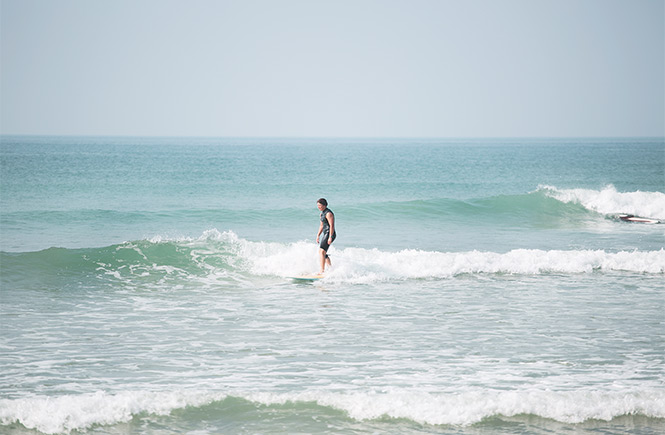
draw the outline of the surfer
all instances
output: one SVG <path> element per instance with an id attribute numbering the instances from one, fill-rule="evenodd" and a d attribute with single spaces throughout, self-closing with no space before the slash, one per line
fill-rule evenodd
<path id="1" fill-rule="evenodd" d="M 336 238 L 334 213 L 328 208 L 328 204 L 326 198 L 320 198 L 317 202 L 317 208 L 321 211 L 320 218 L 320 224 L 316 240 L 319 245 L 320 267 L 320 274 L 323 274 L 326 264 L 330 267 L 331 263 L 330 258 L 327 254 L 327 250 Z"/>

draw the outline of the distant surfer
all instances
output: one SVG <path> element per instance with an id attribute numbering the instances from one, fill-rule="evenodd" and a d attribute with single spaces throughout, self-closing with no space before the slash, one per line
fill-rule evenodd
<path id="1" fill-rule="evenodd" d="M 327 254 L 327 250 L 336 238 L 334 213 L 328 208 L 328 204 L 326 198 L 320 198 L 317 202 L 317 208 L 321 211 L 320 218 L 320 224 L 316 240 L 319 245 L 320 267 L 320 274 L 324 274 L 326 264 L 331 267 L 331 262 L 330 258 Z"/>

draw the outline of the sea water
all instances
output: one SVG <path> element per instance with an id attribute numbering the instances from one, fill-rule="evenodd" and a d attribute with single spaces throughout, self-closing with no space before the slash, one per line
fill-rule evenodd
<path id="1" fill-rule="evenodd" d="M 661 139 L 256 139 L 23 137 L 1 137 L 0 220 L 0 432 L 7 433 L 442 433 L 663 433 L 665 423 L 665 225 L 621 222 L 620 213 L 665 220 L 665 142 Z M 333 266 L 321 282 L 302 284 L 287 277 L 317 271 L 317 198 L 326 197 L 336 217 L 337 239 L 329 250 Z"/>

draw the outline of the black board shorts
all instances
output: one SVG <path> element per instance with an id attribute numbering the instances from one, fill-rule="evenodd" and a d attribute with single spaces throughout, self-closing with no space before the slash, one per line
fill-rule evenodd
<path id="1" fill-rule="evenodd" d="M 328 237 L 329 237 L 327 232 L 323 232 L 321 236 L 320 241 L 320 248 L 327 252 L 327 251 L 329 247 L 328 241 Z M 333 242 L 336 238 L 336 232 L 334 232 L 332 236 L 332 237 Z"/>

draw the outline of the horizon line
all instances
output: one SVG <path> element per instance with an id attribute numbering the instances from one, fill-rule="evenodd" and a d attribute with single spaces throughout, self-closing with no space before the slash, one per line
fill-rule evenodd
<path id="1" fill-rule="evenodd" d="M 150 135 L 110 134 L 46 134 L 42 133 L 38 134 L 26 133 L 0 133 L 0 137 L 56 137 L 67 138 L 71 137 L 78 138 L 137 138 L 188 139 L 287 139 L 291 140 L 320 139 L 395 139 L 399 140 L 412 139 L 427 139 L 434 140 L 438 139 L 453 140 L 476 139 L 660 139 L 665 140 L 665 134 L 661 136 L 642 135 L 632 136 L 595 136 L 591 135 L 575 136 L 278 136 L 259 135 L 255 136 L 248 135 L 230 136 L 202 135 Z"/>

